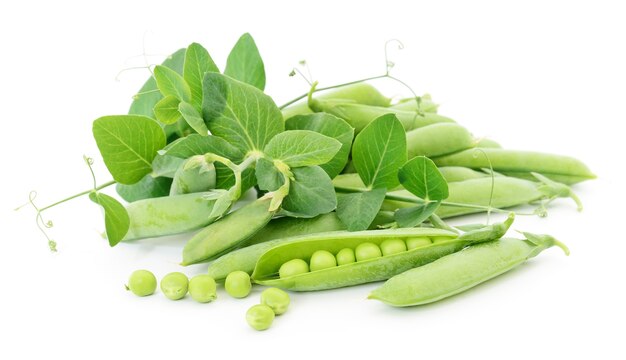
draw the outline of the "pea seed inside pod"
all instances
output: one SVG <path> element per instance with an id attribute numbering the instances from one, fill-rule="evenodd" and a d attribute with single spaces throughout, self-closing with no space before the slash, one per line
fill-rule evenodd
<path id="1" fill-rule="evenodd" d="M 407 250 L 407 247 L 404 241 L 400 239 L 390 239 L 383 241 L 380 246 L 383 256 L 391 255 L 402 252 Z"/>
<path id="2" fill-rule="evenodd" d="M 339 251 L 336 256 L 338 266 L 344 265 L 356 262 L 355 253 L 353 249 L 349 248 L 344 248 Z"/>
<path id="3" fill-rule="evenodd" d="M 414 238 L 411 238 L 406 240 L 407 249 L 410 250 L 421 247 L 426 246 L 431 244 L 432 242 L 429 238 L 423 237 L 424 238 L 418 237 Z"/>
<path id="4" fill-rule="evenodd" d="M 337 262 L 334 255 L 328 251 L 324 250 L 318 250 L 312 254 L 309 266 L 310 266 L 310 271 L 322 270 L 328 268 L 337 266 Z"/>
<path id="5" fill-rule="evenodd" d="M 358 245 L 355 250 L 356 261 L 362 261 L 382 257 L 381 249 L 375 244 L 370 242 L 366 242 Z"/>
<path id="6" fill-rule="evenodd" d="M 435 243 L 441 242 L 444 241 L 448 241 L 451 239 L 448 237 L 432 237 L 432 242 Z"/>
<path id="7" fill-rule="evenodd" d="M 279 278 L 284 278 L 305 273 L 309 272 L 309 266 L 304 260 L 300 259 L 293 259 L 286 262 L 280 266 L 279 273 Z"/>

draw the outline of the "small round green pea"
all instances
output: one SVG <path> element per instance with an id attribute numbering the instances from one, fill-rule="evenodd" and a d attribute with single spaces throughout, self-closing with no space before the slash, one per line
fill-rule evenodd
<path id="1" fill-rule="evenodd" d="M 261 331 L 267 329 L 271 326 L 273 321 L 275 317 L 275 313 L 270 306 L 262 304 L 258 304 L 253 306 L 247 311 L 246 315 L 246 319 L 248 323 L 253 329 Z"/>
<path id="2" fill-rule="evenodd" d="M 336 256 L 337 262 L 339 266 L 356 262 L 355 253 L 353 249 L 349 248 L 344 248 L 339 251 Z"/>
<path id="3" fill-rule="evenodd" d="M 432 242 L 429 238 L 423 237 L 419 237 L 417 238 L 411 238 L 406 240 L 407 249 L 410 250 L 432 244 Z"/>
<path id="4" fill-rule="evenodd" d="M 202 303 L 207 303 L 212 301 L 217 298 L 216 287 L 216 282 L 210 275 L 206 274 L 201 274 L 193 277 L 189 282 L 188 288 L 190 296 L 196 301 Z"/>
<path id="5" fill-rule="evenodd" d="M 264 290 L 261 294 L 261 303 L 270 307 L 276 315 L 280 315 L 286 312 L 288 307 L 290 303 L 290 298 L 288 294 L 284 291 L 280 289 L 276 288 L 269 288 Z"/>
<path id="6" fill-rule="evenodd" d="M 362 261 L 377 258 L 382 256 L 381 249 L 375 244 L 370 242 L 366 242 L 358 245 L 355 250 L 356 261 Z"/>
<path id="7" fill-rule="evenodd" d="M 229 273 L 225 280 L 225 288 L 227 293 L 231 296 L 235 298 L 244 298 L 249 295 L 252 286 L 249 274 L 243 271 L 238 270 L 233 272 Z"/>
<path id="8" fill-rule="evenodd" d="M 157 285 L 157 280 L 153 273 L 147 270 L 135 270 L 130 276 L 126 288 L 134 294 L 138 296 L 145 296 L 152 295 L 156 289 Z"/>
<path id="9" fill-rule="evenodd" d="M 186 294 L 188 290 L 189 281 L 186 275 L 182 273 L 178 272 L 173 272 L 168 274 L 161 279 L 160 286 L 161 290 L 168 299 L 174 300 L 178 300 L 183 298 Z"/>
<path id="10" fill-rule="evenodd" d="M 309 272 L 309 267 L 305 260 L 299 259 L 293 259 L 286 262 L 280 267 L 279 272 L 279 277 L 284 278 L 305 273 Z"/>
<path id="11" fill-rule="evenodd" d="M 322 270 L 328 268 L 337 266 L 337 262 L 335 256 L 331 252 L 324 250 L 317 250 L 312 254 L 310 262 L 310 271 Z"/>
<path id="12" fill-rule="evenodd" d="M 407 247 L 404 241 L 400 239 L 388 239 L 384 241 L 383 241 L 380 246 L 383 256 L 392 255 L 398 253 L 403 252 L 407 250 Z"/>

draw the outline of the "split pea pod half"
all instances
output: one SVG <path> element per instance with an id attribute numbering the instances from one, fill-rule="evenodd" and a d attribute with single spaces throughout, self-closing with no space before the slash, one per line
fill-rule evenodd
<path id="1" fill-rule="evenodd" d="M 398 110 L 391 108 L 363 105 L 361 104 L 325 104 L 314 99 L 310 104 L 315 112 L 325 112 L 334 115 L 343 119 L 355 128 L 355 135 L 362 130 L 375 119 L 383 115 L 391 113 L 395 114 L 402 124 L 406 131 L 442 122 L 453 123 L 452 119 L 433 113 L 426 112 L 421 115 L 415 112 Z"/>
<path id="2" fill-rule="evenodd" d="M 486 241 L 496 240 L 505 234 L 514 219 L 512 215 L 505 222 L 459 235 L 442 229 L 426 228 L 415 228 L 352 232 L 334 232 L 308 236 L 296 241 L 275 246 L 266 252 L 259 258 L 252 276 L 255 283 L 296 291 L 310 291 L 330 289 L 384 280 L 417 266 L 423 265 L 444 256 L 460 250 L 469 245 Z M 307 271 L 307 267 L 300 266 L 299 263 L 315 265 L 318 270 Z M 330 256 L 334 257 L 342 251 L 341 261 L 328 261 Z M 392 246 L 384 246 L 398 241 L 403 243 L 404 247 Z M 386 248 L 401 249 L 386 254 L 382 251 Z M 292 264 L 298 261 L 298 268 L 294 270 Z M 343 256 L 348 252 L 356 256 Z"/>
<path id="3" fill-rule="evenodd" d="M 471 149 L 449 155 L 438 157 L 432 159 L 437 166 L 461 166 L 476 169 L 488 168 L 492 166 L 494 171 L 505 175 L 529 179 L 534 178 L 532 172 L 539 173 L 555 181 L 569 185 L 596 177 L 584 163 L 572 157 L 536 152 L 510 150 L 494 148 L 484 148 L 479 152 Z"/>
<path id="4" fill-rule="evenodd" d="M 209 224 L 215 220 L 211 215 L 216 200 L 209 191 L 196 193 L 138 200 L 131 203 L 126 207 L 130 220 L 130 227 L 122 241 L 162 236 L 182 233 L 198 229 Z"/>
<path id="5" fill-rule="evenodd" d="M 286 217 L 273 220 L 245 243 L 245 246 L 225 254 L 211 262 L 208 267 L 208 273 L 217 281 L 223 281 L 229 273 L 236 271 L 243 271 L 251 275 L 258 260 L 267 250 L 280 244 L 299 241 L 301 237 L 326 232 L 346 230 L 346 226 L 341 222 L 335 212 L 327 213 L 313 218 L 296 218 Z M 376 229 L 378 225 L 386 224 L 393 221 L 393 213 L 387 212 L 379 212 L 369 229 Z"/>
<path id="6" fill-rule="evenodd" d="M 367 83 L 361 82 L 336 88 L 331 90 L 315 93 L 316 98 L 321 100 L 334 102 L 353 103 L 385 107 L 389 106 L 391 100 L 382 94 L 373 86 Z M 307 100 L 303 100 L 292 105 L 282 110 L 283 118 L 287 119 L 293 116 L 312 113 L 306 101 Z"/>
<path id="7" fill-rule="evenodd" d="M 260 198 L 230 213 L 221 219 L 204 228 L 188 241 L 183 250 L 183 259 L 181 264 L 185 266 L 211 260 L 237 247 L 243 242 L 253 235 L 267 224 L 273 216 L 276 211 L 269 211 L 271 199 L 267 198 Z"/>
<path id="8" fill-rule="evenodd" d="M 525 240 L 507 238 L 496 241 L 476 245 L 437 260 L 424 266 L 418 267 L 391 278 L 380 287 L 371 292 L 368 298 L 379 300 L 389 305 L 400 307 L 420 305 L 434 302 L 462 292 L 490 279 L 502 274 L 520 265 L 529 259 L 536 256 L 542 251 L 555 245 L 559 247 L 568 255 L 569 251 L 564 245 L 549 235 L 540 235 L 525 233 Z"/>
<path id="9" fill-rule="evenodd" d="M 408 158 L 411 159 L 417 156 L 425 156 L 429 157 L 440 156 L 457 152 L 475 147 L 476 141 L 470 132 L 465 128 L 455 123 L 439 123 L 421 127 L 408 131 L 406 135 L 407 143 Z"/>

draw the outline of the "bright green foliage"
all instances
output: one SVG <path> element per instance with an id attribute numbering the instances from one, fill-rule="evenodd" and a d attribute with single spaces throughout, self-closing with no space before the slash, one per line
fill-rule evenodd
<path id="1" fill-rule="evenodd" d="M 206 49 L 197 43 L 193 43 L 188 46 L 185 57 L 183 71 L 183 77 L 190 89 L 191 95 L 191 99 L 190 103 L 197 111 L 201 111 L 202 99 L 202 81 L 206 72 L 220 72 Z"/>
<path id="2" fill-rule="evenodd" d="M 342 146 L 340 142 L 332 138 L 310 130 L 290 130 L 278 134 L 271 139 L 264 150 L 266 154 L 274 159 L 280 160 L 287 165 L 291 167 L 299 167 L 325 164 L 333 158 Z"/>
<path id="3" fill-rule="evenodd" d="M 364 230 L 368 228 L 378 213 L 385 198 L 386 189 L 374 189 L 369 191 L 341 194 L 337 194 L 337 213 L 342 222 L 346 225 L 349 231 L 355 231 Z"/>
<path id="4" fill-rule="evenodd" d="M 265 75 L 264 64 L 254 41 L 251 35 L 247 33 L 242 35 L 229 54 L 224 74 L 233 78 L 251 85 L 261 90 L 265 89 Z"/>
<path id="5" fill-rule="evenodd" d="M 96 192 L 92 192 L 89 196 L 92 201 L 100 205 L 104 209 L 105 217 L 105 227 L 107 236 L 110 246 L 114 246 L 122 240 L 128 231 L 130 224 L 130 219 L 128 213 L 122 204 L 110 196 Z"/>
<path id="6" fill-rule="evenodd" d="M 159 90 L 165 97 L 172 96 L 182 101 L 191 102 L 191 91 L 188 85 L 179 73 L 164 66 L 157 65 L 154 70 L 154 76 Z"/>
<path id="7" fill-rule="evenodd" d="M 180 101 L 177 97 L 170 95 L 163 97 L 155 106 L 154 109 L 154 113 L 157 120 L 162 123 L 167 125 L 175 123 L 180 119 L 181 115 L 178 109 L 179 107 Z"/>
<path id="8" fill-rule="evenodd" d="M 337 205 L 336 198 L 331 180 L 325 172 L 318 166 L 312 166 L 292 169 L 294 180 L 290 182 L 289 194 L 284 200 L 281 208 L 297 217 L 312 217 L 329 212 L 335 209 Z"/>

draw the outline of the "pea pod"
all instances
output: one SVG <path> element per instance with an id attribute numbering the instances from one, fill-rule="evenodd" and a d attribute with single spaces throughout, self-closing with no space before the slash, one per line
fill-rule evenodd
<path id="1" fill-rule="evenodd" d="M 380 106 L 384 107 L 389 106 L 391 100 L 380 93 L 376 88 L 369 84 L 362 82 L 341 87 L 323 92 L 316 93 L 316 98 L 321 100 L 348 103 L 356 103 L 375 106 Z M 293 116 L 298 115 L 312 113 L 306 101 L 302 101 L 289 106 L 282 110 L 283 118 L 287 119 Z"/>
<path id="2" fill-rule="evenodd" d="M 502 148 L 502 146 L 497 142 L 491 139 L 486 138 L 482 138 L 476 141 L 476 147 L 481 148 Z"/>
<path id="3" fill-rule="evenodd" d="M 213 163 L 204 163 L 200 166 L 189 168 L 185 168 L 188 162 L 186 161 L 180 165 L 175 174 L 170 189 L 170 195 L 174 195 L 192 193 L 196 192 L 207 191 L 216 187 L 216 171 Z"/>
<path id="4" fill-rule="evenodd" d="M 313 110 L 317 112 L 326 112 L 346 120 L 351 126 L 355 128 L 355 135 L 362 130 L 375 119 L 383 115 L 391 113 L 395 114 L 402 124 L 406 131 L 442 122 L 453 123 L 455 120 L 433 113 L 426 112 L 420 115 L 415 112 L 398 110 L 391 108 L 364 105 L 360 104 L 326 104 L 315 99 L 309 103 Z"/>
<path id="5" fill-rule="evenodd" d="M 130 227 L 123 240 L 131 240 L 169 235 L 191 231 L 207 225 L 216 219 L 211 217 L 215 200 L 211 192 L 196 193 L 139 200 L 131 203 L 126 207 L 130 220 Z"/>
<path id="6" fill-rule="evenodd" d="M 286 217 L 273 220 L 251 238 L 245 242 L 246 246 L 223 255 L 209 264 L 208 273 L 215 279 L 219 281 L 224 280 L 228 274 L 234 271 L 244 271 L 252 275 L 256 263 L 263 253 L 275 246 L 284 243 L 298 241 L 303 236 L 333 231 L 346 230 L 345 225 L 340 221 L 335 212 L 331 212 L 314 218 L 296 218 Z M 386 224 L 393 221 L 393 213 L 380 212 L 374 220 L 370 229 L 376 229 L 378 225 Z"/>
<path id="7" fill-rule="evenodd" d="M 490 175 L 486 173 L 481 171 L 477 171 L 469 168 L 457 166 L 446 166 L 444 167 L 439 167 L 438 169 L 448 183 L 454 182 L 458 182 L 468 180 L 480 178 L 490 177 Z"/>
<path id="8" fill-rule="evenodd" d="M 183 250 L 183 259 L 181 264 L 185 266 L 211 260 L 235 248 L 262 228 L 269 222 L 276 211 L 269 211 L 271 198 L 260 198 L 230 213 L 223 218 L 207 226 L 188 241 Z"/>
<path id="9" fill-rule="evenodd" d="M 260 284 L 296 291 L 309 291 L 336 288 L 383 280 L 417 266 L 431 262 L 443 256 L 456 252 L 471 244 L 498 239 L 505 234 L 514 219 L 512 215 L 503 223 L 490 226 L 486 228 L 459 235 L 449 231 L 431 228 L 418 228 L 352 232 L 333 232 L 303 237 L 296 241 L 275 246 L 261 256 L 256 264 L 252 277 L 254 281 Z M 310 260 L 312 255 L 321 249 L 336 255 L 341 249 L 357 249 L 357 261 L 346 264 L 284 277 L 277 276 L 282 265 L 294 259 Z M 415 239 L 427 239 L 426 244 L 403 251 L 380 257 L 376 257 L 365 260 L 359 260 L 358 246 L 364 244 L 375 247 L 390 239 L 400 239 L 404 241 Z"/>
<path id="10" fill-rule="evenodd" d="M 405 272 L 390 279 L 370 294 L 368 298 L 379 300 L 389 305 L 400 307 L 420 305 L 434 302 L 454 295 L 469 289 L 479 284 L 513 269 L 546 249 L 556 245 L 562 249 L 568 255 L 569 251 L 565 246 L 549 235 L 539 235 L 524 233 L 526 240 L 512 239 L 507 238 L 470 247 L 454 254 L 439 259 L 431 263 Z"/>
<path id="11" fill-rule="evenodd" d="M 536 152 L 508 150 L 495 148 L 483 148 L 483 154 L 470 149 L 454 154 L 433 158 L 437 166 L 462 166 L 477 169 L 488 168 L 492 166 L 494 171 L 511 176 L 529 179 L 532 178 L 531 172 L 539 173 L 551 179 L 568 185 L 591 179 L 596 177 L 583 162 L 571 157 Z"/>
<path id="12" fill-rule="evenodd" d="M 407 150 L 409 159 L 419 156 L 425 156 L 429 157 L 445 155 L 472 148 L 476 145 L 476 141 L 467 129 L 455 123 L 438 123 L 408 131 L 406 135 L 407 139 Z"/>
<path id="13" fill-rule="evenodd" d="M 415 98 L 405 98 L 400 100 L 395 104 L 391 105 L 390 107 L 398 110 L 409 111 L 415 112 L 418 111 L 418 106 Z M 426 94 L 421 96 L 419 108 L 420 111 L 425 112 L 437 113 L 439 105 L 433 102 L 431 96 L 428 94 Z"/>

